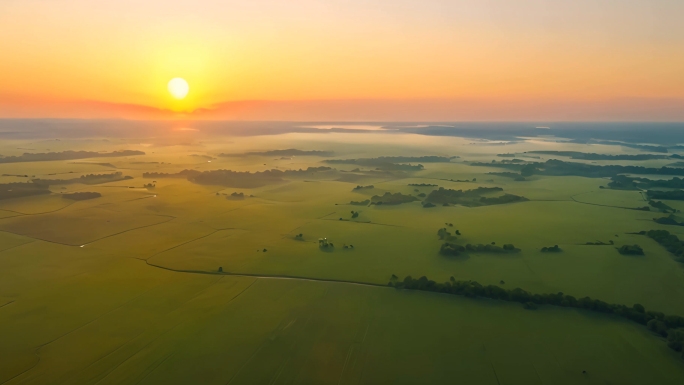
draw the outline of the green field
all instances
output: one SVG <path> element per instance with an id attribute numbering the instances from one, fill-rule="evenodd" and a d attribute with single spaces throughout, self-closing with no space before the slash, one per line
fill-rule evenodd
<path id="1" fill-rule="evenodd" d="M 80 183 L 50 186 L 50 194 L 0 200 L 0 384 L 437 384 L 684 384 L 684 359 L 659 336 L 641 325 L 613 315 L 546 305 L 530 311 L 518 303 L 391 288 L 387 286 L 391 276 L 426 276 L 436 281 L 469 280 L 537 293 L 562 293 L 684 316 L 684 269 L 666 249 L 637 231 L 662 229 L 684 238 L 684 227 L 657 224 L 651 220 L 664 214 L 633 209 L 649 205 L 640 192 L 599 188 L 610 181 L 604 178 L 534 175 L 522 181 L 486 173 L 506 171 L 496 167 L 471 166 L 468 161 L 491 162 L 500 153 L 560 148 L 542 141 L 519 142 L 506 146 L 477 146 L 462 138 L 434 138 L 405 134 L 330 134 L 197 138 L 187 146 L 138 139 L 35 141 L 6 140 L 0 143 L 0 153 L 6 156 L 27 152 L 16 148 L 35 148 L 37 152 L 74 150 L 113 151 L 124 149 L 146 151 L 140 156 L 0 164 L 0 174 L 34 176 L 41 179 L 62 179 L 119 171 L 133 179 L 92 185 Z M 518 203 L 472 207 L 455 205 L 426 208 L 418 201 L 394 205 L 349 205 L 387 192 L 418 195 L 438 188 L 408 186 L 423 183 L 461 191 L 491 186 L 529 199 Z M 334 159 L 371 158 L 382 156 L 459 156 L 446 163 L 423 163 L 423 171 L 388 171 L 349 164 L 324 164 L 319 156 L 217 156 L 288 148 L 335 151 Z M 183 170 L 207 171 L 224 169 L 236 171 L 295 170 L 325 166 L 335 167 L 331 172 L 293 174 L 252 189 L 236 187 L 229 182 L 200 184 L 180 177 L 143 178 L 143 172 L 177 173 Z M 438 229 L 460 230 L 457 244 L 513 244 L 522 251 L 509 254 L 472 252 L 454 256 L 441 255 Z M 564 150 L 616 153 L 616 146 L 569 145 Z M 83 201 L 63 199 L 62 192 L 99 192 L 102 197 Z M 621 161 L 614 164 L 660 167 L 669 160 Z M 639 244 L 646 255 L 621 255 L 615 247 Z M 29 178 L 3 176 L 0 183 L 26 182 Z M 557 245 L 561 253 L 542 253 L 541 248 Z M 319 248 L 321 237 L 334 244 L 335 248 Z M 673 208 L 684 209 L 682 201 L 667 201 Z M 374 185 L 373 189 L 352 190 L 358 185 Z M 234 193 L 244 193 L 244 199 L 228 199 Z"/>

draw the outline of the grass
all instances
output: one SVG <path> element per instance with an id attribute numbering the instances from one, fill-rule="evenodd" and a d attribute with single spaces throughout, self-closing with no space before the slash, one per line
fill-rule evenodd
<path id="1" fill-rule="evenodd" d="M 31 348 L 12 358 L 13 364 L 32 369 L 8 383 L 39 383 L 57 381 L 69 384 L 86 383 L 185 383 L 189 382 L 246 384 L 259 383 L 433 383 L 455 378 L 471 383 L 554 383 L 602 383 L 609 381 L 626 384 L 676 383 L 684 378 L 681 362 L 641 327 L 616 319 L 565 309 L 542 308 L 535 313 L 507 303 L 336 283 L 194 275 L 164 272 L 134 261 L 117 263 L 94 276 L 68 279 L 65 286 L 43 299 L 49 308 L 59 308 L 61 316 L 54 319 L 54 327 L 29 337 L 24 327 L 17 333 L 17 325 L 3 324 L 4 342 L 51 340 L 36 350 Z M 25 304 L 9 309 L 12 315 L 26 314 L 39 303 Z M 72 303 L 58 303 L 65 295 L 73 299 Z M 88 287 L 89 294 L 75 294 Z"/>
<path id="2" fill-rule="evenodd" d="M 640 326 L 608 316 L 548 307 L 531 312 L 513 304 L 341 283 L 181 273 L 156 268 L 141 261 L 173 269 L 265 275 L 281 275 L 386 284 L 390 275 L 469 280 L 538 292 L 559 292 L 627 304 L 640 303 L 651 309 L 684 316 L 684 278 L 681 266 L 661 247 L 646 237 L 626 233 L 662 228 L 684 237 L 684 228 L 656 224 L 651 219 L 659 214 L 613 207 L 638 207 L 646 205 L 637 192 L 598 189 L 607 182 L 601 179 L 535 176 L 524 182 L 484 174 L 498 169 L 464 165 L 462 159 L 491 161 L 496 153 L 524 151 L 522 143 L 503 152 L 501 147 L 467 146 L 468 140 L 440 137 L 429 142 L 377 144 L 362 142 L 350 153 L 326 139 L 287 135 L 261 139 L 256 144 L 240 138 L 197 145 L 160 147 L 123 146 L 146 151 L 149 155 L 110 160 L 132 180 L 93 186 L 71 185 L 65 190 L 52 188 L 54 195 L 0 201 L 0 354 L 0 383 L 215 383 L 219 384 L 286 383 L 521 383 L 680 383 L 684 378 L 684 363 L 656 336 Z M 185 168 L 253 170 L 317 167 L 319 159 L 261 157 L 212 159 L 212 164 L 188 155 L 259 150 L 267 148 L 333 149 L 342 158 L 443 153 L 463 157 L 449 164 L 425 164 L 425 171 L 409 175 L 347 177 L 341 180 L 303 179 L 251 190 L 196 185 L 182 179 L 159 179 L 153 191 L 126 188 L 152 182 L 141 178 L 144 171 L 177 172 Z M 349 206 L 347 202 L 386 192 L 417 195 L 410 183 L 433 183 L 445 188 L 466 189 L 499 186 L 507 193 L 526 196 L 530 202 L 472 208 L 456 206 L 423 209 L 418 201 L 395 206 Z M 456 243 L 512 243 L 523 251 L 515 254 L 473 254 L 450 258 L 439 255 L 437 231 L 446 221 L 462 232 Z M 0 165 L 0 173 L 34 174 L 75 171 L 69 178 L 96 171 L 102 166 L 41 161 L 42 170 L 33 164 Z M 84 149 L 110 151 L 123 148 L 121 142 L 95 147 L 65 140 L 52 150 Z M 61 192 L 98 191 L 102 198 L 65 205 Z M 614 249 L 624 244 L 640 244 L 645 256 L 622 256 Z M 217 194 L 236 191 L 255 196 L 235 202 Z M 333 252 L 320 251 L 317 243 L 324 236 L 336 246 Z M 563 253 L 541 253 L 541 247 L 558 244 Z M 584 246 L 596 241 L 614 241 L 615 246 Z M 376 186 L 374 190 L 351 191 L 358 184 Z M 440 181 L 474 179 L 475 183 Z M 303 242 L 292 238 L 302 232 Z M 427 194 L 432 188 L 418 187 Z"/>

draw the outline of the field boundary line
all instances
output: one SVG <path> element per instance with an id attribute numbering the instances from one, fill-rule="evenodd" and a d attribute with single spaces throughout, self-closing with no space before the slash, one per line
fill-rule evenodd
<path id="1" fill-rule="evenodd" d="M 181 273 L 195 274 L 214 275 L 225 276 L 248 277 L 266 279 L 284 279 L 308 281 L 352 284 L 356 285 L 378 287 L 390 288 L 390 286 L 383 284 L 367 282 L 356 281 L 326 278 L 318 278 L 298 276 L 282 275 L 270 275 L 246 273 L 218 272 L 195 270 L 176 269 L 151 263 L 147 260 L 142 258 L 133 257 L 133 258 L 144 262 L 149 266 L 169 271 Z"/>
<path id="2" fill-rule="evenodd" d="M 636 208 L 617 206 L 608 205 L 593 203 L 579 201 L 575 199 L 575 196 L 588 193 L 595 192 L 593 191 L 589 191 L 587 192 L 581 193 L 571 196 L 572 201 L 582 204 L 598 206 L 615 208 L 632 210 L 641 211 L 643 211 L 638 208 Z"/>
<path id="3" fill-rule="evenodd" d="M 40 215 L 52 213 L 62 210 L 78 202 L 74 201 L 64 206 L 54 210 L 36 213 L 25 213 L 18 211 L 6 209 L 0 209 L 0 211 L 4 211 L 11 212 L 19 214 L 20 215 L 16 215 L 7 217 L 0 218 L 0 220 L 5 219 L 13 218 L 21 216 L 27 216 Z"/>
<path id="4" fill-rule="evenodd" d="M 164 221 L 159 222 L 151 224 L 128 229 L 112 234 L 107 235 L 81 244 L 71 244 L 39 238 L 31 236 L 24 234 L 17 233 L 6 230 L 0 230 L 0 232 L 4 232 L 25 237 L 35 240 L 56 244 L 73 247 L 81 247 L 81 246 L 97 242 L 101 240 L 122 234 L 127 232 L 158 225 L 163 224 L 169 222 L 174 219 L 178 219 L 176 217 L 165 215 L 156 215 L 163 217 L 171 217 Z"/>

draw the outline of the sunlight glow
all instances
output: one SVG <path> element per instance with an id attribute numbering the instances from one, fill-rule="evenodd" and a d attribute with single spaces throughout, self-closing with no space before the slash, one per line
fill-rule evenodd
<path id="1" fill-rule="evenodd" d="M 179 99 L 183 99 L 188 94 L 189 90 L 189 85 L 184 79 L 180 78 L 172 78 L 168 83 L 167 88 L 174 98 Z"/>

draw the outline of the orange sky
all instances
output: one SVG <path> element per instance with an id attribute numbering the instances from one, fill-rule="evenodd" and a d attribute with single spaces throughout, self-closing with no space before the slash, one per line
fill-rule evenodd
<path id="1" fill-rule="evenodd" d="M 0 2 L 0 117 L 109 117 L 139 119 L 191 118 L 276 120 L 540 120 L 683 120 L 684 78 L 684 1 L 678 0 L 467 0 L 327 0 L 253 1 L 95 0 L 4 0 Z M 190 85 L 190 94 L 182 101 L 173 100 L 165 86 L 172 77 L 183 77 Z M 399 119 L 390 119 L 394 108 Z"/>

